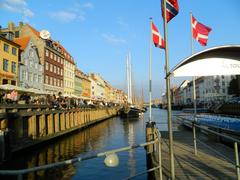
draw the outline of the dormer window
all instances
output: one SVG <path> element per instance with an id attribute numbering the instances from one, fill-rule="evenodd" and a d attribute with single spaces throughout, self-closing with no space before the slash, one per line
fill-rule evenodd
<path id="1" fill-rule="evenodd" d="M 29 57 L 33 58 L 34 54 L 32 53 L 34 53 L 32 49 L 30 49 L 29 52 Z"/>

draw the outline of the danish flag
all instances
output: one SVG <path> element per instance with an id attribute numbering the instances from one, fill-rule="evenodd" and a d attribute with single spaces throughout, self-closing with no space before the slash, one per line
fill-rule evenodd
<path id="1" fill-rule="evenodd" d="M 212 30 L 211 28 L 204 25 L 200 23 L 192 16 L 192 34 L 193 38 L 197 40 L 202 46 L 206 46 L 207 45 L 208 35 L 211 31 Z"/>
<path id="2" fill-rule="evenodd" d="M 167 18 L 166 16 L 167 22 L 168 22 L 178 14 L 179 10 L 178 1 L 176 0 L 166 0 L 166 14 Z M 162 16 L 164 19 L 164 9 L 163 11 L 164 7 L 164 0 L 162 0 Z"/>
<path id="3" fill-rule="evenodd" d="M 156 47 L 158 47 L 164 49 L 165 47 L 165 42 L 163 38 L 161 36 L 157 28 L 153 22 L 152 23 L 152 39 L 155 46 Z"/>

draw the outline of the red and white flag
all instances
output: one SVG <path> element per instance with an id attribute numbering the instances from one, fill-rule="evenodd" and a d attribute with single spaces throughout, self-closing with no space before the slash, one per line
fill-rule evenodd
<path id="1" fill-rule="evenodd" d="M 208 35 L 211 31 L 212 30 L 211 28 L 204 25 L 200 23 L 192 16 L 192 34 L 193 38 L 195 38 L 202 46 L 206 46 L 207 45 Z"/>
<path id="2" fill-rule="evenodd" d="M 152 39 L 155 46 L 156 47 L 163 48 L 164 50 L 165 46 L 165 42 L 163 38 L 161 36 L 157 28 L 153 22 L 152 23 Z"/>

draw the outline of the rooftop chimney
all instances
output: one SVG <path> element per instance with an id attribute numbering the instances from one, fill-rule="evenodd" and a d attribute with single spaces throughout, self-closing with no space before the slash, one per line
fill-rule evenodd
<path id="1" fill-rule="evenodd" d="M 8 27 L 9 31 L 13 32 L 15 27 L 14 23 L 10 21 L 8 24 Z"/>

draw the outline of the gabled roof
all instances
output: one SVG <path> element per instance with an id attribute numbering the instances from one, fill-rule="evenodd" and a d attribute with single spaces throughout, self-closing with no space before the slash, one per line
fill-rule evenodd
<path id="1" fill-rule="evenodd" d="M 40 32 L 38 31 L 28 24 L 26 24 L 36 36 L 40 37 Z"/>
<path id="2" fill-rule="evenodd" d="M 75 62 L 70 58 L 69 57 L 69 56 L 72 57 L 70 54 L 71 53 L 67 53 L 69 52 L 58 42 L 54 41 L 54 44 L 59 47 L 64 55 L 65 59 L 69 62 L 75 65 Z"/>
<path id="3" fill-rule="evenodd" d="M 27 46 L 30 40 L 30 37 L 28 36 L 20 38 L 16 38 L 15 37 L 14 42 L 20 45 L 20 50 L 24 50 Z"/>

